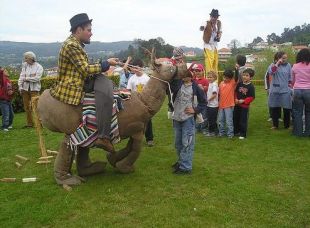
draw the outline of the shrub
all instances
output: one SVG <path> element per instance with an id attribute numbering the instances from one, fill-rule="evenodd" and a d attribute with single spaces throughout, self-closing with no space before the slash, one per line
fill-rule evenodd
<path id="1" fill-rule="evenodd" d="M 18 80 L 11 80 L 12 82 L 13 88 L 15 92 L 14 95 L 12 102 L 13 108 L 15 113 L 24 111 L 22 98 L 19 92 L 18 91 Z M 47 89 L 49 89 L 56 83 L 57 77 L 46 77 L 41 79 L 41 92 L 42 92 Z M 119 83 L 119 76 L 110 76 L 112 77 L 108 77 L 112 80 L 115 87 L 118 87 Z"/>

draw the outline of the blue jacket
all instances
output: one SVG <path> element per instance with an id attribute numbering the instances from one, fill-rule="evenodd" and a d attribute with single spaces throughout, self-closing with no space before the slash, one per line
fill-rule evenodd
<path id="1" fill-rule="evenodd" d="M 197 97 L 197 103 L 198 103 L 196 107 L 193 107 L 195 111 L 195 113 L 200 113 L 205 109 L 207 105 L 207 100 L 204 91 L 198 87 L 198 85 L 196 82 L 192 81 L 192 83 L 193 95 Z M 172 97 L 172 101 L 174 102 L 176 98 L 178 92 L 182 86 L 183 85 L 183 81 L 181 80 L 175 80 L 170 84 L 173 95 Z"/>

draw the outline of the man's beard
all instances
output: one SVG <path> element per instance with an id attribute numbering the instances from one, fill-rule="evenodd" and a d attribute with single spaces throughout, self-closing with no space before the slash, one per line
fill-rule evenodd
<path id="1" fill-rule="evenodd" d="M 86 40 L 88 41 L 84 41 L 83 44 L 90 44 L 90 40 Z"/>

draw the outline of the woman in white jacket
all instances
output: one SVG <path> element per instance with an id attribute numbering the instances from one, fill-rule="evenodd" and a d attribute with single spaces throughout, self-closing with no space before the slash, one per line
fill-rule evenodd
<path id="1" fill-rule="evenodd" d="M 22 65 L 22 69 L 18 82 L 19 90 L 22 96 L 23 100 L 24 109 L 26 113 L 26 120 L 27 122 L 25 127 L 23 128 L 33 127 L 32 113 L 31 102 L 31 98 L 38 96 L 41 88 L 41 85 L 40 80 L 43 73 L 43 68 L 40 64 L 36 62 L 36 55 L 32 52 L 28 52 L 24 53 L 24 61 Z"/>

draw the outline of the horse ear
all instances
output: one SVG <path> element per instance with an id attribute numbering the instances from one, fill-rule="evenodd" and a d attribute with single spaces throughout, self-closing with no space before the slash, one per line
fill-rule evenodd
<path id="1" fill-rule="evenodd" d="M 153 67 L 157 68 L 161 66 L 161 64 L 156 62 L 155 52 L 155 48 L 152 48 L 151 58 L 151 62 L 152 66 L 155 66 Z"/>

